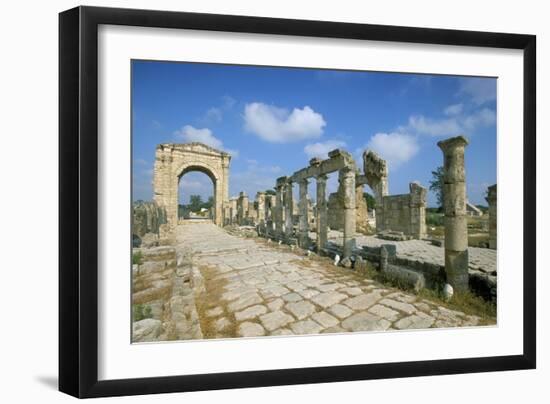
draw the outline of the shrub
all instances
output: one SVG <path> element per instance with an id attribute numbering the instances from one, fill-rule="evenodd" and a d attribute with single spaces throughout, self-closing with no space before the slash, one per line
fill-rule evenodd
<path id="1" fill-rule="evenodd" d="M 137 252 L 132 254 L 132 264 L 134 264 L 141 265 L 142 263 L 143 256 L 141 251 L 139 251 Z"/>
<path id="2" fill-rule="evenodd" d="M 138 321 L 149 318 L 152 318 L 152 309 L 149 305 L 139 304 L 134 304 L 132 308 L 133 308 L 133 322 Z"/>
<path id="3" fill-rule="evenodd" d="M 427 213 L 426 216 L 426 224 L 429 226 L 443 226 L 444 224 L 444 215 L 436 213 Z"/>

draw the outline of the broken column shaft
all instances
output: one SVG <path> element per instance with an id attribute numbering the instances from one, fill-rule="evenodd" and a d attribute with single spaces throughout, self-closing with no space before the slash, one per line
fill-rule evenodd
<path id="1" fill-rule="evenodd" d="M 445 270 L 448 283 L 457 291 L 468 291 L 468 238 L 466 208 L 466 186 L 465 177 L 464 154 L 468 141 L 462 136 L 451 138 L 437 143 L 443 152 L 444 156 L 443 194 L 445 221 Z"/>
<path id="2" fill-rule="evenodd" d="M 284 190 L 284 204 L 285 226 L 285 235 L 287 239 L 293 238 L 293 194 L 292 190 L 293 190 L 291 182 L 286 182 Z"/>
<path id="3" fill-rule="evenodd" d="M 266 217 L 265 210 L 265 192 L 258 192 L 256 197 L 258 205 L 257 216 L 258 225 L 259 224 L 265 224 L 265 215 Z"/>
<path id="4" fill-rule="evenodd" d="M 275 222 L 275 232 L 278 238 L 283 236 L 283 212 L 284 206 L 283 202 L 284 198 L 284 190 L 285 190 L 284 186 L 283 177 L 277 180 L 277 183 L 275 188 L 276 192 L 275 200 L 276 198 L 275 207 L 273 214 L 273 219 Z"/>
<path id="5" fill-rule="evenodd" d="M 317 250 L 318 252 L 322 249 L 326 247 L 327 241 L 328 221 L 327 210 L 326 189 L 327 175 L 317 175 L 316 194 L 316 212 L 317 216 L 316 221 L 316 236 Z"/>
<path id="6" fill-rule="evenodd" d="M 343 249 L 343 254 L 344 258 L 351 256 L 355 247 L 356 215 L 356 206 L 355 204 L 356 200 L 355 171 L 349 168 L 345 168 L 340 171 L 339 177 L 343 185 L 344 196 L 343 194 L 344 216 Z"/>
<path id="7" fill-rule="evenodd" d="M 300 248 L 308 248 L 309 244 L 309 240 L 308 205 L 308 180 L 304 179 L 299 182 L 299 242 Z"/>

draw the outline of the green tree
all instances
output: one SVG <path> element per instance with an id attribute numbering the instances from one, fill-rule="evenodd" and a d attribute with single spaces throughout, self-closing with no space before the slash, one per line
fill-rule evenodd
<path id="1" fill-rule="evenodd" d="M 202 204 L 202 199 L 200 195 L 190 195 L 189 204 L 188 206 L 191 211 L 196 212 L 200 211 Z"/>
<path id="2" fill-rule="evenodd" d="M 267 189 L 265 192 L 266 195 L 276 195 L 276 192 L 272 189 Z"/>
<path id="3" fill-rule="evenodd" d="M 375 207 L 375 200 L 373 196 L 369 193 L 364 191 L 363 196 L 367 203 L 367 207 L 370 209 L 376 208 Z"/>
<path id="4" fill-rule="evenodd" d="M 431 172 L 432 176 L 432 180 L 430 180 L 429 184 L 429 188 L 436 196 L 437 202 L 439 207 L 442 208 L 444 200 L 443 199 L 443 186 L 444 182 L 443 178 L 444 172 L 443 166 L 439 166 L 436 170 Z"/>
<path id="5" fill-rule="evenodd" d="M 214 202 L 214 200 L 213 196 L 210 196 L 206 202 L 202 203 L 201 207 L 204 208 L 209 209 L 213 206 Z"/>

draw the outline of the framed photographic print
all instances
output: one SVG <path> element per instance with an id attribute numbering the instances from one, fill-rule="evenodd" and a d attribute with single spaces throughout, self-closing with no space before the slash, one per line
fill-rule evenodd
<path id="1" fill-rule="evenodd" d="M 535 368 L 535 316 L 535 98 L 535 36 L 525 35 L 143 10 L 80 7 L 60 13 L 60 390 L 78 398 L 477 372 Z"/>

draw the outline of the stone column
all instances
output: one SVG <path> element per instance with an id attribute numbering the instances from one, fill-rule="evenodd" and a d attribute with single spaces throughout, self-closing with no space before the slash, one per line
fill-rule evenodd
<path id="1" fill-rule="evenodd" d="M 344 227 L 343 242 L 343 258 L 351 257 L 355 244 L 356 220 L 356 208 L 355 204 L 356 200 L 355 171 L 348 168 L 345 168 L 340 171 L 339 175 L 341 183 L 343 186 Z"/>
<path id="2" fill-rule="evenodd" d="M 309 238 L 308 234 L 309 230 L 308 215 L 308 200 L 307 196 L 308 190 L 308 179 L 304 179 L 299 182 L 299 240 L 299 244 L 301 248 L 308 248 L 309 244 Z"/>
<path id="3" fill-rule="evenodd" d="M 265 198 L 265 215 L 266 231 L 266 235 L 271 236 L 273 235 L 273 212 L 275 208 L 275 196 L 273 195 L 266 195 Z"/>
<path id="4" fill-rule="evenodd" d="M 237 199 L 235 198 L 231 198 L 229 202 L 230 208 L 230 223 L 231 225 L 235 224 L 236 220 L 235 220 L 238 214 L 237 203 Z"/>
<path id="5" fill-rule="evenodd" d="M 497 249 L 497 184 L 488 187 L 488 195 L 487 199 L 489 207 L 489 248 L 493 249 Z"/>
<path id="6" fill-rule="evenodd" d="M 237 221 L 239 225 L 244 225 L 246 219 L 248 215 L 248 210 L 249 202 L 248 197 L 244 192 L 240 192 L 240 194 L 238 200 L 238 214 Z"/>
<path id="7" fill-rule="evenodd" d="M 317 175 L 316 194 L 316 215 L 317 213 L 316 223 L 317 251 L 319 252 L 321 249 L 326 247 L 327 241 L 328 221 L 327 210 L 326 189 L 327 175 Z"/>
<path id="8" fill-rule="evenodd" d="M 445 269 L 448 283 L 458 292 L 468 291 L 468 241 L 466 207 L 466 189 L 464 159 L 465 147 L 469 142 L 462 136 L 451 138 L 437 143 L 444 155 L 444 165 L 443 188 L 445 222 Z"/>
<path id="9" fill-rule="evenodd" d="M 219 226 L 223 226 L 223 215 L 222 208 L 224 199 L 223 194 L 224 190 L 222 186 L 217 179 L 214 181 L 214 196 L 213 217 L 214 223 Z"/>
<path id="10" fill-rule="evenodd" d="M 243 217 L 243 222 L 239 224 L 244 225 L 248 224 L 246 222 L 249 214 L 249 204 L 250 204 L 249 200 L 248 195 L 243 193 L 242 200 L 243 212 L 242 219 Z"/>
<path id="11" fill-rule="evenodd" d="M 293 212 L 293 189 L 292 182 L 288 181 L 285 186 L 284 199 L 285 231 L 285 235 L 287 239 L 291 238 L 293 235 L 293 218 L 292 220 Z"/>
<path id="12" fill-rule="evenodd" d="M 423 187 L 417 182 L 413 182 L 409 184 L 410 194 L 410 235 L 417 239 L 421 239 L 425 238 L 427 233 L 426 224 L 426 216 L 425 212 L 427 189 Z"/>
<path id="13" fill-rule="evenodd" d="M 276 201 L 276 205 L 273 211 L 273 219 L 275 223 L 275 232 L 278 237 L 282 237 L 283 233 L 283 200 L 284 186 L 277 180 L 276 191 L 276 195 L 275 197 Z"/>
<path id="14" fill-rule="evenodd" d="M 258 224 L 263 225 L 265 224 L 265 216 L 266 218 L 265 209 L 265 192 L 258 192 L 256 196 L 257 201 L 258 203 L 257 218 Z"/>

